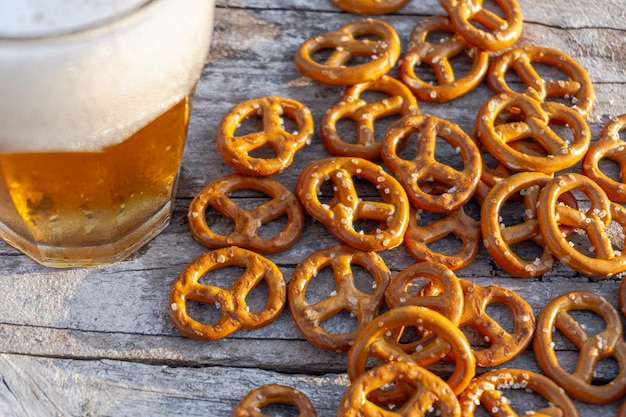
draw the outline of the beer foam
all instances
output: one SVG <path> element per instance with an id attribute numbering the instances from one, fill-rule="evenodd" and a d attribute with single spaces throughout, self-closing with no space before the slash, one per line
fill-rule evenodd
<path id="1" fill-rule="evenodd" d="M 52 18 L 52 9 L 43 7 L 38 13 L 27 12 L 27 5 L 44 2 L 33 0 L 11 1 L 0 0 L 0 51 L 0 152 L 57 151 L 95 151 L 122 141 L 185 97 L 193 88 L 205 63 L 211 37 L 215 4 L 214 0 L 134 0 L 72 0 L 68 3 L 91 9 L 91 13 L 77 11 L 63 24 L 57 17 L 63 17 L 64 11 L 55 9 L 56 18 Z M 9 17 L 3 13 L 9 4 L 20 7 Z M 63 3 L 68 0 L 58 2 L 48 0 L 44 3 Z"/>

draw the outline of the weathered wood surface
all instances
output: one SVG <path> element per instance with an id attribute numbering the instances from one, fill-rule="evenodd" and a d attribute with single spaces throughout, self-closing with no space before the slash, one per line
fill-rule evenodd
<path id="1" fill-rule="evenodd" d="M 206 249 L 192 239 L 186 221 L 186 210 L 191 198 L 210 181 L 234 171 L 220 159 L 214 144 L 216 129 L 223 114 L 238 102 L 266 95 L 279 95 L 299 100 L 312 110 L 317 127 L 324 111 L 341 97 L 342 88 L 319 85 L 300 75 L 293 66 L 294 51 L 303 40 L 358 18 L 339 11 L 325 1 L 219 0 L 209 62 L 199 83 L 180 182 L 178 203 L 171 226 L 131 258 L 112 266 L 83 269 L 54 270 L 39 266 L 4 243 L 0 244 L 0 378 L 0 416 L 157 415 L 173 414 L 227 416 L 238 401 L 251 389 L 270 381 L 297 387 L 310 396 L 321 417 L 332 416 L 348 382 L 344 355 L 328 353 L 312 346 L 298 333 L 287 310 L 271 327 L 249 332 L 238 332 L 225 339 L 209 343 L 185 339 L 175 330 L 168 317 L 169 287 L 181 270 Z M 606 0 L 580 5 L 565 0 L 519 1 L 525 20 L 522 45 L 536 44 L 562 49 L 581 63 L 591 74 L 598 101 L 588 121 L 595 139 L 608 118 L 626 113 L 626 8 L 621 0 Z M 581 288 L 600 294 L 616 305 L 619 279 L 586 278 L 561 265 L 536 279 L 513 279 L 496 266 L 483 248 L 476 260 L 457 274 L 481 285 L 495 284 L 517 291 L 538 312 L 553 296 Z M 316 250 L 335 244 L 322 225 L 308 218 L 303 236 L 293 248 L 268 257 L 279 265 L 287 280 L 298 262 Z M 443 105 L 420 104 L 420 111 L 443 117 L 470 131 L 478 106 L 491 95 L 485 85 L 467 96 Z M 443 13 L 436 0 L 413 1 L 398 14 L 379 17 L 395 26 L 405 45 L 413 25 L 429 15 Z M 316 132 L 313 144 L 298 154 L 292 166 L 276 177 L 293 190 L 299 172 L 309 161 L 326 156 Z M 381 254 L 394 274 L 415 262 L 403 247 Z M 602 407 L 577 402 L 581 416 L 614 416 L 620 401 Z M 507 365 L 539 371 L 531 349 Z M 577 354 L 569 344 L 558 344 L 564 363 L 574 363 Z M 605 363 L 598 371 L 599 380 L 610 378 L 615 371 L 615 363 Z M 316 287 L 317 295 L 329 294 L 333 289 L 327 282 Z"/>

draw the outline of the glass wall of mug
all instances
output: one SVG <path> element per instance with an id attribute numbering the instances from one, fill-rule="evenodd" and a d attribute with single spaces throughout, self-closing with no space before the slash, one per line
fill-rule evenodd
<path id="1" fill-rule="evenodd" d="M 190 113 L 191 98 L 206 60 L 213 26 L 214 0 L 110 0 L 106 2 L 87 2 L 83 0 L 40 0 L 25 2 L 0 0 L 0 204 L 0 237 L 45 266 L 73 266 L 109 263 L 125 258 L 160 232 L 169 223 Z"/>

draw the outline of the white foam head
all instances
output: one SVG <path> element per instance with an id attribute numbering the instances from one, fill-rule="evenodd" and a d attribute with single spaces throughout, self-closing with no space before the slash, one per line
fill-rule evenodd
<path id="1" fill-rule="evenodd" d="M 55 150 L 97 150 L 123 140 L 187 95 L 197 80 L 205 62 L 213 26 L 214 0 L 43 0 L 0 0 L 0 83 L 2 90 L 0 97 L 0 152 Z"/>

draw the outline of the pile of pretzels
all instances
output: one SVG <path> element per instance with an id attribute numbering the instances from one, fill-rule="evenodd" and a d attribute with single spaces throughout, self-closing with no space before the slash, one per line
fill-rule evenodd
<path id="1" fill-rule="evenodd" d="M 516 415 L 501 391 L 520 388 L 534 391 L 546 399 L 546 406 L 534 415 L 579 416 L 571 398 L 603 405 L 626 395 L 626 348 L 619 310 L 598 295 L 584 291 L 569 292 L 550 301 L 536 317 L 527 302 L 511 290 L 492 285 L 483 287 L 455 275 L 476 257 L 481 242 L 501 268 L 515 277 L 535 277 L 548 272 L 557 261 L 586 276 L 611 277 L 626 271 L 626 254 L 616 247 L 624 241 L 626 187 L 626 144 L 618 135 L 626 124 L 626 114 L 609 121 L 594 146 L 586 119 L 594 104 L 594 89 L 585 70 L 565 53 L 541 46 L 514 47 L 522 31 L 522 14 L 515 0 L 495 0 L 504 17 L 482 7 L 482 1 L 439 0 L 447 15 L 427 17 L 415 27 L 399 67 L 399 80 L 387 74 L 400 61 L 401 40 L 391 25 L 369 17 L 305 41 L 295 54 L 296 69 L 317 82 L 346 87 L 342 98 L 323 115 L 319 136 L 330 157 L 310 162 L 300 174 L 294 193 L 272 177 L 290 166 L 295 155 L 314 139 L 312 112 L 303 104 L 285 97 L 267 96 L 240 103 L 225 114 L 217 134 L 217 148 L 226 163 L 238 171 L 210 183 L 191 201 L 188 216 L 191 234 L 210 250 L 187 266 L 171 286 L 169 314 L 176 328 L 186 337 L 214 341 L 239 330 L 252 330 L 273 323 L 287 306 L 300 333 L 318 348 L 347 354 L 347 370 L 351 383 L 340 403 L 336 416 L 421 416 L 433 411 L 442 416 L 472 416 L 479 405 L 495 416 Z M 276 264 L 264 256 L 285 250 L 297 242 L 304 228 L 305 213 L 323 224 L 338 244 L 311 254 L 297 266 L 287 283 Z M 485 80 L 495 94 L 480 107 L 473 130 L 468 133 L 451 121 L 419 112 L 418 101 L 447 102 L 468 93 Z M 249 393 L 233 411 L 233 416 L 261 415 L 259 409 L 273 402 L 296 405 L 302 417 L 317 415 L 306 395 L 292 388 L 271 383 Z M 330 0 L 344 11 L 362 15 L 389 13 L 403 7 L 408 0 Z M 325 299 L 310 305 L 305 295 L 307 287 L 323 268 L 332 268 L 338 290 Z M 551 339 L 556 328 L 582 351 L 574 373 L 560 365 Z M 501 367 L 531 345 L 545 376 L 525 369 L 499 368 L 476 375 L 476 368 Z M 402 245 L 417 262 L 393 277 L 379 253 Z M 242 276 L 228 289 L 199 282 L 205 274 L 231 265 L 245 269 Z M 615 357 L 620 372 L 608 385 L 594 385 L 592 376 L 597 360 Z M 590 336 L 571 314 L 572 310 L 590 310 L 606 320 L 606 330 Z M 189 316 L 187 301 L 216 305 L 222 316 L 217 323 L 205 324 Z M 320 324 L 344 310 L 357 318 L 357 325 L 350 333 L 329 333 Z M 252 209 L 243 209 L 229 195 L 242 190 L 264 193 L 270 200 Z M 261 311 L 251 312 L 245 301 L 248 293 L 263 281 L 268 289 L 268 302 Z M 434 154 L 442 140 L 454 148 L 463 160 L 462 170 L 438 161 Z M 513 312 L 513 332 L 509 332 L 486 312 L 490 303 L 502 304 Z M 464 242 L 456 254 L 434 252 L 430 244 L 452 233 Z M 226 235 L 215 232 L 206 218 L 210 208 L 234 222 L 234 230 Z M 364 268 L 374 280 L 372 293 L 358 290 L 352 271 L 354 265 Z M 528 260 L 514 252 L 514 244 L 529 240 L 543 249 L 542 256 Z M 505 226 L 504 206 L 511 202 L 524 206 L 524 222 Z M 465 53 L 473 63 L 466 75 L 456 80 L 450 59 Z M 357 123 L 357 142 L 342 139 L 336 125 L 344 118 Z M 546 81 L 534 70 L 533 63 L 555 67 L 568 79 Z M 618 162 L 623 178 L 619 182 L 600 171 L 599 161 L 606 158 Z M 281 217 L 287 218 L 283 230 L 271 238 L 260 236 L 262 226 Z M 263 131 L 240 135 L 235 132 L 248 118 L 261 118 Z M 487 348 L 473 348 L 461 328 L 472 327 L 484 337 Z M 454 370 L 445 380 L 426 368 L 440 361 L 452 362 Z M 514 90 L 504 81 L 509 70 L 515 71 L 526 87 L 522 93 Z M 376 141 L 375 120 L 395 115 L 397 119 Z M 437 83 L 420 80 L 416 68 L 423 63 L 433 69 Z M 481 204 L 480 221 L 466 214 L 463 207 L 473 198 Z M 423 212 L 442 213 L 446 216 L 428 225 L 419 224 Z M 371 90 L 387 97 L 371 104 L 361 97 Z M 437 45 L 426 40 L 434 31 L 450 34 Z M 571 240 L 573 235 L 585 235 L 589 244 L 584 249 Z M 626 286 L 620 285 L 620 311 L 626 312 Z M 376 190 L 375 197 L 358 193 L 363 183 Z M 260 157 L 254 152 L 264 147 L 272 148 L 272 157 Z M 417 145 L 414 159 L 406 159 L 406 146 Z M 286 130 L 284 119 L 289 118 L 297 128 Z M 487 155 L 498 163 L 495 167 L 486 164 Z M 414 282 L 428 281 L 415 292 Z M 572 171 L 581 162 L 581 172 Z"/>

